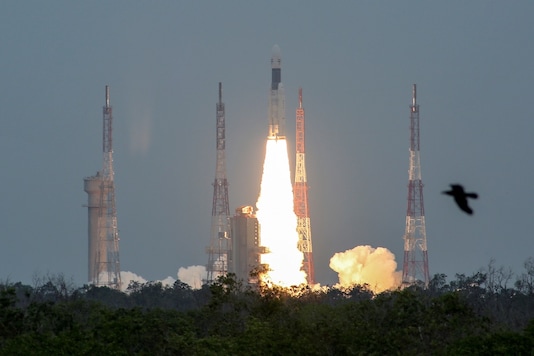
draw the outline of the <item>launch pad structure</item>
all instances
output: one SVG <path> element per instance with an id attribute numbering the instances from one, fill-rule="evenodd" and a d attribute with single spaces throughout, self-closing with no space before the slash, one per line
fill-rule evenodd
<path id="1" fill-rule="evenodd" d="M 410 155 L 409 176 L 406 221 L 406 228 L 404 236 L 404 257 L 402 279 L 402 286 L 408 286 L 416 284 L 421 284 L 426 288 L 429 282 L 429 277 L 428 258 L 423 195 L 423 185 L 421 175 L 420 152 L 419 108 L 416 99 L 416 84 L 413 84 L 412 91 L 412 104 L 410 108 Z"/>
<path id="2" fill-rule="evenodd" d="M 302 269 L 306 272 L 307 283 L 312 286 L 315 282 L 311 232 L 311 226 L 308 205 L 308 198 L 307 193 L 308 189 L 306 173 L 305 158 L 305 112 L 302 103 L 302 88 L 299 88 L 299 106 L 296 110 L 296 158 L 295 179 L 293 191 L 294 191 L 294 209 L 297 216 L 298 247 L 304 256 L 303 265 Z"/>
<path id="3" fill-rule="evenodd" d="M 103 163 L 102 170 L 95 175 L 84 179 L 84 190 L 88 195 L 88 282 L 96 286 L 105 286 L 116 289 L 120 289 L 121 285 L 119 251 L 119 241 L 116 210 L 113 162 L 112 131 L 112 108 L 110 104 L 109 86 L 105 86 L 105 105 L 103 109 Z"/>
<path id="4" fill-rule="evenodd" d="M 247 284 L 255 284 L 259 283 L 258 276 L 253 273 L 259 271 L 262 267 L 267 268 L 269 266 L 262 266 L 261 261 L 261 254 L 266 253 L 266 248 L 261 246 L 260 227 L 252 206 L 242 206 L 235 209 L 235 215 L 230 218 L 231 228 L 231 238 L 232 244 L 229 268 L 229 272 L 233 273 L 238 281 L 243 281 Z"/>
<path id="5" fill-rule="evenodd" d="M 230 225 L 229 199 L 228 196 L 228 182 L 226 176 L 225 145 L 226 141 L 225 132 L 225 106 L 222 100 L 222 83 L 219 81 L 219 92 L 218 101 L 216 104 L 216 149 L 217 153 L 216 164 L 216 173 L 213 185 L 213 196 L 210 243 L 206 250 L 208 257 L 206 282 L 211 283 L 220 276 L 227 274 L 231 256 Z"/>

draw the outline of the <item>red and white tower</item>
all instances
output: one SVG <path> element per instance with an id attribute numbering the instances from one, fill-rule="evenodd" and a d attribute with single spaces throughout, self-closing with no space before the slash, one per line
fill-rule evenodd
<path id="1" fill-rule="evenodd" d="M 216 174 L 213 186 L 214 187 L 213 198 L 210 245 L 207 249 L 208 256 L 207 273 L 207 282 L 209 283 L 228 272 L 229 260 L 231 258 L 230 227 L 230 219 L 228 192 L 228 184 L 226 176 L 225 151 L 225 107 L 222 101 L 222 83 L 219 82 L 219 100 L 216 104 L 216 147 L 217 151 L 216 168 Z"/>
<path id="2" fill-rule="evenodd" d="M 109 86 L 105 86 L 105 105 L 103 109 L 103 166 L 101 171 L 97 172 L 96 176 L 84 178 L 84 189 L 88 195 L 88 214 L 89 224 L 88 228 L 89 242 L 88 247 L 89 267 L 88 276 L 89 282 L 97 286 L 105 286 L 120 289 L 121 285 L 119 251 L 119 240 L 115 200 L 112 136 L 112 109 L 110 105 Z"/>
<path id="3" fill-rule="evenodd" d="M 429 279 L 428 259 L 423 196 L 423 185 L 421 177 L 420 152 L 419 108 L 419 106 L 416 101 L 416 85 L 413 83 L 413 89 L 412 104 L 410 108 L 410 158 L 406 224 L 406 228 L 404 238 L 404 259 L 402 281 L 403 286 L 407 286 L 421 283 L 424 287 L 428 287 Z"/>
<path id="4" fill-rule="evenodd" d="M 304 254 L 303 269 L 307 275 L 307 284 L 315 284 L 314 273 L 314 267 L 312 249 L 311 226 L 308 208 L 307 185 L 305 161 L 305 112 L 302 103 L 302 88 L 299 88 L 299 106 L 296 110 L 296 162 L 294 190 L 294 208 L 298 221 L 297 226 L 297 230 L 299 238 L 298 243 L 298 248 Z"/>

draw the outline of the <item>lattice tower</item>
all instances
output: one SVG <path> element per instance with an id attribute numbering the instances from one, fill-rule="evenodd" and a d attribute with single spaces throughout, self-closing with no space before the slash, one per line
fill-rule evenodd
<path id="1" fill-rule="evenodd" d="M 297 227 L 298 237 L 299 235 L 298 246 L 299 250 L 304 253 L 303 269 L 307 275 L 307 284 L 315 284 L 314 273 L 314 268 L 312 248 L 311 226 L 308 208 L 308 198 L 307 194 L 308 188 L 306 175 L 305 158 L 305 112 L 302 103 L 302 88 L 299 88 L 299 106 L 296 110 L 296 162 L 294 192 L 294 209 L 298 220 Z"/>
<path id="2" fill-rule="evenodd" d="M 402 280 L 403 286 L 417 284 L 421 284 L 425 287 L 428 287 L 429 279 L 428 259 L 424 209 L 423 196 L 423 185 L 421 177 L 420 152 L 419 108 L 419 106 L 416 101 L 416 85 L 413 83 L 412 98 L 412 104 L 410 108 L 410 158 L 407 206 L 406 223 L 406 228 L 404 238 L 404 259 Z"/>
<path id="3" fill-rule="evenodd" d="M 225 149 L 225 107 L 222 101 L 222 83 L 219 83 L 219 100 L 216 104 L 216 147 L 217 151 L 216 168 L 216 173 L 214 183 L 211 229 L 211 238 L 209 247 L 207 249 L 208 256 L 207 273 L 207 282 L 210 283 L 218 277 L 227 273 L 231 257 L 230 228 L 230 218 L 228 192 L 228 182 L 226 176 Z"/>
<path id="4" fill-rule="evenodd" d="M 95 176 L 84 178 L 85 190 L 89 196 L 88 208 L 89 212 L 89 282 L 97 286 L 106 286 L 111 288 L 120 289 L 121 285 L 119 250 L 119 241 L 115 200 L 114 174 L 113 167 L 112 128 L 112 109 L 110 105 L 109 86 L 105 86 L 105 105 L 103 109 L 103 163 L 102 170 Z"/>

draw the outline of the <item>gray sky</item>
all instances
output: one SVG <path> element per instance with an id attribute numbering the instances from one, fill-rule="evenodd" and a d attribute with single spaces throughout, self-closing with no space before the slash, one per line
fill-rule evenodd
<path id="1" fill-rule="evenodd" d="M 223 100 L 226 104 L 227 160 L 231 212 L 239 205 L 254 205 L 258 196 L 266 135 L 271 47 L 278 43 L 282 52 L 282 80 L 285 86 L 288 136 L 294 150 L 294 115 L 298 100 L 298 87 L 302 85 L 307 128 L 306 159 L 316 279 L 323 284 L 337 283 L 337 274 L 327 266 L 331 255 L 361 245 L 389 248 L 402 268 L 408 174 L 409 116 L 412 83 L 417 83 L 421 117 L 421 156 L 430 274 L 473 273 L 493 259 L 519 273 L 534 249 L 533 166 L 530 158 L 534 152 L 534 110 L 532 105 L 534 76 L 534 2 L 460 1 L 435 2 L 417 1 L 340 1 L 330 5 L 323 1 L 148 1 L 47 1 L 13 1 L 0 3 L 0 199 L 0 278 L 31 283 L 33 274 L 63 273 L 81 285 L 87 279 L 87 215 L 83 179 L 101 169 L 102 110 L 105 84 L 110 84 L 114 119 L 114 161 L 122 270 L 133 272 L 150 280 L 175 277 L 179 267 L 206 264 L 211 220 L 212 182 L 215 176 L 215 106 L 219 81 L 223 82 Z M 473 204 L 475 216 L 464 215 L 442 191 L 456 181 L 481 194 Z"/>

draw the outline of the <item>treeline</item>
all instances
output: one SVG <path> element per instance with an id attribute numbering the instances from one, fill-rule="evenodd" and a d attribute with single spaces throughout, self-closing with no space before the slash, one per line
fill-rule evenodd
<path id="1" fill-rule="evenodd" d="M 131 283 L 126 294 L 104 287 L 85 286 L 77 289 L 60 276 L 47 277 L 32 287 L 18 283 L 0 283 L 0 354 L 5 355 L 241 355 L 373 355 L 407 354 L 422 355 L 529 355 L 534 353 L 534 262 L 528 259 L 525 272 L 512 284 L 511 273 L 490 263 L 487 269 L 469 276 L 457 275 L 455 280 L 447 283 L 445 275 L 435 275 L 428 288 L 413 287 L 374 295 L 365 285 L 343 290 L 332 288 L 317 290 L 302 287 L 289 289 L 260 287 L 255 289 L 243 285 L 229 275 L 196 291 L 179 281 L 169 288 L 157 283 Z"/>

